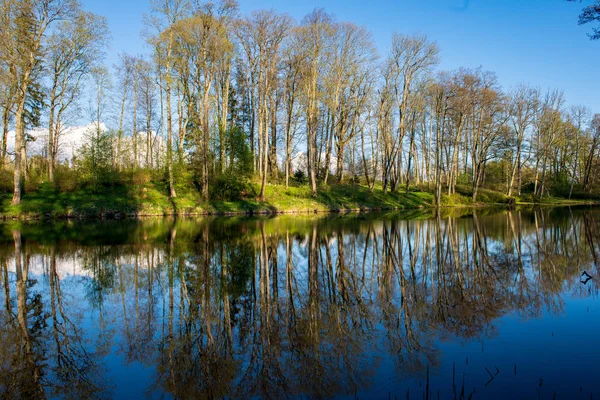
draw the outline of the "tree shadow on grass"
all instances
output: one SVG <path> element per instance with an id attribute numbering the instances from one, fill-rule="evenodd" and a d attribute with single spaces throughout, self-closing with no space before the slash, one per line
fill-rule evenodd
<path id="1" fill-rule="evenodd" d="M 407 193 L 401 192 L 390 193 L 384 194 L 379 188 L 371 192 L 366 187 L 357 185 L 332 185 L 325 190 L 320 192 L 315 199 L 330 210 L 359 209 L 400 209 L 421 208 L 431 206 L 431 202 L 432 196 L 428 194 L 409 192 Z"/>
<path id="2" fill-rule="evenodd" d="M 5 218 L 21 217 L 26 218 L 97 218 L 116 217 L 130 215 L 136 215 L 142 209 L 142 201 L 135 194 L 134 187 L 128 186 L 108 187 L 97 190 L 82 189 L 70 192 L 61 192 L 47 184 L 34 192 L 25 193 L 22 198 L 21 205 L 11 205 L 12 195 L 7 193 L 0 196 L 0 214 Z"/>
<path id="3" fill-rule="evenodd" d="M 167 189 L 158 184 L 148 190 L 144 187 L 132 185 L 110 186 L 96 191 L 81 189 L 71 192 L 61 192 L 49 185 L 43 186 L 35 192 L 25 194 L 22 203 L 18 206 L 11 205 L 11 195 L 7 193 L 0 197 L 0 214 L 5 218 L 21 217 L 26 218 L 107 218 L 131 216 L 141 216 L 144 212 L 154 215 L 190 215 L 198 212 L 221 215 L 244 214 L 254 215 L 263 214 L 275 214 L 285 212 L 310 212 L 321 211 L 342 212 L 348 210 L 372 210 L 421 209 L 431 207 L 433 197 L 430 193 L 416 192 L 398 192 L 384 194 L 380 188 L 372 192 L 365 186 L 341 184 L 321 187 L 316 197 L 310 196 L 310 190 L 291 191 L 275 186 L 265 202 L 250 198 L 234 201 L 214 201 L 205 203 L 200 200 L 196 193 L 190 192 L 176 199 L 168 197 Z"/>
<path id="4" fill-rule="evenodd" d="M 236 213 L 259 214 L 272 214 L 281 211 L 270 202 L 262 202 L 250 200 L 241 200 L 236 202 L 216 201 L 210 203 L 211 212 L 218 214 L 232 214 Z"/>

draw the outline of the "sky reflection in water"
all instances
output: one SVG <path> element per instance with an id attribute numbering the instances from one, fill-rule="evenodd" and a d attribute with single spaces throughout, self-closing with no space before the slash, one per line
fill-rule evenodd
<path id="1" fill-rule="evenodd" d="M 204 219 L 3 225 L 0 240 L 1 283 L 0 334 L 0 397 L 131 398 L 305 397 L 414 398 L 486 398 L 588 398 L 600 396 L 597 336 L 600 331 L 600 310 L 595 278 L 583 284 L 582 271 L 596 278 L 598 271 L 600 210 L 559 208 L 537 210 L 478 212 L 462 216 L 407 219 L 408 215 Z"/>

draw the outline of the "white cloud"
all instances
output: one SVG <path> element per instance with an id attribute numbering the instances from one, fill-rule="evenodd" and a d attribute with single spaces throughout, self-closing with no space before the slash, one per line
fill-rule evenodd
<path id="1" fill-rule="evenodd" d="M 87 133 L 95 131 L 96 127 L 95 122 L 85 126 L 72 126 L 63 129 L 60 135 L 58 152 L 57 157 L 59 162 L 70 161 L 85 142 Z M 29 130 L 25 133 L 36 140 L 27 143 L 27 152 L 29 156 L 38 155 L 45 155 L 48 141 L 48 128 L 36 128 Z M 15 130 L 9 132 L 7 140 L 7 148 L 9 152 L 14 153 L 15 135 Z M 102 122 L 100 125 L 102 132 L 108 131 L 106 125 Z"/>

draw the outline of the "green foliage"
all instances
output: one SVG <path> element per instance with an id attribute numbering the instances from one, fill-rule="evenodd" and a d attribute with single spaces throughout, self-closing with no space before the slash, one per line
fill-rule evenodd
<path id="1" fill-rule="evenodd" d="M 459 174 L 457 178 L 457 185 L 471 185 L 472 183 L 472 179 L 471 174 L 465 173 L 461 173 L 463 174 Z"/>
<path id="2" fill-rule="evenodd" d="M 152 179 L 152 171 L 151 171 L 147 169 L 138 168 L 131 171 L 131 183 L 136 186 L 140 186 L 147 185 Z"/>
<path id="3" fill-rule="evenodd" d="M 72 192 L 79 188 L 79 178 L 78 173 L 75 169 L 71 168 L 67 165 L 62 164 L 58 164 L 55 168 L 54 174 L 55 182 L 55 186 L 59 191 L 64 192 Z"/>
<path id="4" fill-rule="evenodd" d="M 14 180 L 13 175 L 13 171 L 9 170 L 3 168 L 3 169 L 0 170 L 0 191 L 4 192 L 9 193 L 13 191 Z"/>
<path id="5" fill-rule="evenodd" d="M 307 179 L 304 170 L 300 169 L 299 169 L 295 171 L 293 177 L 299 184 L 305 184 Z"/>
<path id="6" fill-rule="evenodd" d="M 478 189 L 477 201 L 478 203 L 493 204 L 508 204 L 511 202 L 510 198 L 501 192 L 483 189 Z"/>
<path id="7" fill-rule="evenodd" d="M 193 187 L 194 187 L 194 177 L 200 175 L 194 175 L 200 173 L 188 167 L 185 163 L 179 162 L 174 162 L 173 167 L 173 171 L 174 183 L 176 191 L 186 191 Z M 163 179 L 165 183 L 168 183 L 168 173 L 166 167 L 163 172 Z"/>
<path id="8" fill-rule="evenodd" d="M 112 132 L 105 132 L 99 133 L 95 131 L 86 133 L 86 143 L 82 146 L 79 156 L 76 161 L 76 166 L 83 184 L 94 192 L 97 192 L 108 186 L 114 186 L 120 184 L 120 180 L 112 162 L 113 158 L 113 138 L 114 136 Z"/>
<path id="9" fill-rule="evenodd" d="M 472 198 L 465 195 L 458 193 L 453 194 L 442 194 L 441 201 L 442 206 L 452 207 L 457 206 L 472 205 Z"/>
<path id="10" fill-rule="evenodd" d="M 495 161 L 489 162 L 486 167 L 485 172 L 485 186 L 486 188 L 500 191 L 504 191 L 506 186 L 507 175 L 510 169 L 510 165 L 505 161 L 503 160 L 499 162 Z"/>
<path id="11" fill-rule="evenodd" d="M 534 192 L 535 186 L 535 182 L 528 182 L 522 186 L 521 191 L 524 194 L 530 194 Z"/>
<path id="12" fill-rule="evenodd" d="M 534 195 L 530 193 L 525 193 L 527 194 L 523 194 L 517 198 L 520 203 L 535 203 L 534 199 Z M 539 198 L 536 197 L 538 196 L 535 196 L 537 199 L 535 199 L 539 201 Z"/>
<path id="13" fill-rule="evenodd" d="M 42 176 L 42 171 L 38 169 L 32 169 L 29 174 L 25 181 L 24 190 L 25 193 L 29 193 L 34 192 L 38 190 L 42 184 L 46 175 L 45 172 Z"/>
<path id="14" fill-rule="evenodd" d="M 188 164 L 184 165 L 180 163 L 174 163 L 173 168 L 173 174 L 176 181 L 174 184 L 181 183 L 181 174 L 188 171 L 194 182 L 202 182 L 202 180 L 205 165 L 213 166 L 215 158 L 214 152 L 209 151 L 205 154 L 203 150 L 202 139 L 202 133 L 199 127 L 190 120 L 188 123 L 188 134 L 184 146 L 187 150 Z"/>
<path id="15" fill-rule="evenodd" d="M 232 173 L 248 177 L 251 175 L 253 168 L 253 161 L 252 152 L 247 139 L 247 136 L 241 127 L 237 126 L 229 127 L 227 134 L 227 144 L 226 151 L 229 162 L 228 171 Z"/>
<path id="16" fill-rule="evenodd" d="M 266 185 L 264 202 L 256 198 L 260 184 L 237 174 L 227 172 L 218 176 L 210 181 L 210 201 L 203 199 L 199 190 L 193 186 L 183 186 L 177 189 L 177 198 L 169 198 L 163 167 L 159 170 L 132 169 L 110 172 L 115 178 L 108 184 L 93 188 L 89 183 L 89 177 L 82 174 L 78 165 L 84 161 L 79 161 L 76 170 L 64 165 L 58 165 L 55 171 L 56 185 L 41 183 L 36 191 L 25 193 L 21 205 L 11 206 L 12 190 L 12 174 L 8 169 L 0 172 L 0 185 L 4 180 L 8 190 L 0 198 L 0 208 L 4 217 L 79 217 L 159 215 L 183 215 L 203 213 L 264 213 L 292 211 L 307 212 L 318 212 L 353 210 L 381 210 L 430 208 L 434 202 L 433 194 L 413 187 L 407 192 L 402 189 L 395 192 L 384 194 L 379 184 L 372 191 L 363 184 L 340 184 L 320 185 L 317 196 L 313 196 L 309 184 L 294 184 L 286 188 L 282 185 Z M 448 196 L 444 193 L 442 197 L 442 207 L 472 207 L 470 186 L 457 186 L 457 194 Z M 480 188 L 477 204 L 510 204 L 510 199 L 502 193 Z M 541 201 L 529 194 L 518 197 L 518 202 L 541 202 L 545 204 L 561 204 L 565 200 L 544 197 Z M 582 192 L 581 187 L 576 187 L 573 196 L 573 203 L 600 199 Z M 420 215 L 430 215 L 431 211 L 414 211 Z"/>
<path id="17" fill-rule="evenodd" d="M 247 179 L 243 176 L 230 173 L 226 173 L 217 177 L 211 184 L 210 196 L 212 200 L 225 201 L 238 201 L 243 199 L 248 196 L 251 191 Z"/>
<path id="18" fill-rule="evenodd" d="M 47 160 L 41 156 L 37 155 L 31 157 L 28 161 L 28 165 L 27 172 L 28 170 L 27 178 L 25 181 L 24 191 L 28 193 L 37 191 L 40 187 L 45 181 L 47 177 Z"/>
<path id="19" fill-rule="evenodd" d="M 588 193 L 584 191 L 583 191 L 581 187 L 574 189 L 573 192 L 571 196 L 571 199 L 576 200 L 585 200 L 596 201 L 600 201 L 600 194 L 596 193 Z"/>
<path id="20" fill-rule="evenodd" d="M 504 193 L 496 191 L 480 188 L 477 193 L 477 203 L 494 204 L 505 204 L 509 203 L 509 198 Z M 452 201 L 462 205 L 467 204 L 472 204 L 472 199 L 473 191 L 471 186 L 456 186 L 456 194 L 461 196 L 461 199 L 455 197 Z"/>
<path id="21" fill-rule="evenodd" d="M 550 177 L 550 181 L 548 182 L 548 186 L 550 191 L 553 196 L 568 197 L 570 189 L 570 180 L 569 175 L 565 172 L 560 172 Z"/>
<path id="22" fill-rule="evenodd" d="M 28 95 L 26 98 L 24 117 L 25 123 L 27 127 L 39 127 L 41 124 L 41 117 L 44 104 L 45 91 L 40 82 L 36 81 L 32 81 L 28 88 Z M 30 141 L 34 139 L 27 135 L 26 140 Z"/>

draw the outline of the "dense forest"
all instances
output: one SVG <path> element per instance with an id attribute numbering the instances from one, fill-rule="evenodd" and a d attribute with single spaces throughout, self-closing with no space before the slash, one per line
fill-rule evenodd
<path id="1" fill-rule="evenodd" d="M 337 18 L 318 8 L 299 21 L 273 10 L 258 10 L 242 16 L 235 0 L 202 3 L 191 0 L 154 0 L 150 4 L 141 36 L 153 51 L 144 55 L 121 54 L 118 66 L 103 65 L 111 35 L 105 17 L 87 12 L 77 0 L 0 0 L 0 34 L 1 190 L 13 193 L 12 204 L 20 204 L 23 194 L 49 187 L 61 193 L 82 189 L 100 193 L 124 185 L 157 183 L 172 200 L 183 192 L 195 191 L 202 200 L 234 200 L 250 196 L 264 202 L 267 185 L 296 186 L 307 184 L 312 197 L 329 186 L 347 183 L 383 193 L 420 190 L 432 193 L 434 204 L 466 187 L 474 203 L 483 189 L 498 191 L 509 197 L 527 194 L 534 201 L 548 196 L 590 198 L 599 187 L 600 116 L 583 105 L 569 105 L 560 89 L 546 89 L 525 84 L 503 89 L 496 74 L 483 68 L 439 71 L 440 50 L 435 42 L 420 34 L 394 33 L 388 54 L 379 54 L 368 29 Z M 72 158 L 61 157 L 64 138 L 70 127 L 85 118 L 91 124 L 84 141 Z M 44 141 L 41 154 L 27 153 L 33 140 Z M 596 19 L 592 5 L 582 13 L 581 24 Z M 48 132 L 34 139 L 28 132 L 37 127 Z M 14 147 L 9 144 L 12 130 L 15 134 Z"/>

